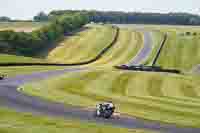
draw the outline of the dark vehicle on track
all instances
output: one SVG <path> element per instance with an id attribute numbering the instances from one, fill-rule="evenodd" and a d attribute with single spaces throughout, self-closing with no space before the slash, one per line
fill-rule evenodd
<path id="1" fill-rule="evenodd" d="M 1 80 L 5 79 L 5 75 L 1 74 L 0 75 L 0 80 Z"/>
<path id="2" fill-rule="evenodd" d="M 115 107 L 112 102 L 106 102 L 104 103 L 99 104 L 96 106 L 95 115 L 97 117 L 99 117 L 107 119 L 111 118 L 115 110 Z"/>

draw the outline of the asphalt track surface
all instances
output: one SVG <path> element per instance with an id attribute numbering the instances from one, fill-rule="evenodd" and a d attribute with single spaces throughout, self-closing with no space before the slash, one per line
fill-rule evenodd
<path id="1" fill-rule="evenodd" d="M 127 65 L 131 66 L 132 65 L 140 65 L 142 62 L 143 61 L 149 57 L 152 51 L 152 46 L 153 40 L 152 42 L 151 32 L 147 31 L 145 31 L 139 30 L 142 31 L 144 38 L 144 42 L 143 47 L 136 56 L 136 57 L 133 58 Z"/>
<path id="2" fill-rule="evenodd" d="M 149 121 L 137 118 L 131 116 L 123 115 L 117 118 L 107 119 L 107 120 L 99 118 L 95 118 L 93 115 L 94 110 L 90 109 L 87 109 L 80 107 L 68 105 L 65 105 L 61 103 L 58 103 L 47 101 L 43 99 L 36 97 L 25 95 L 16 90 L 19 86 L 29 82 L 36 81 L 34 82 L 44 79 L 55 76 L 61 75 L 65 73 L 74 72 L 87 71 L 87 68 L 67 68 L 64 70 L 58 70 L 45 72 L 41 72 L 25 75 L 21 75 L 11 78 L 10 78 L 0 81 L 0 106 L 8 107 L 9 108 L 13 109 L 19 112 L 27 112 L 32 113 L 35 115 L 44 115 L 56 117 L 60 117 L 68 119 L 76 119 L 85 121 L 94 122 L 101 124 L 105 124 L 112 125 L 118 127 L 122 127 L 132 129 L 139 128 L 162 132 L 167 133 L 200 133 L 200 128 L 180 127 L 172 124 L 168 124 L 154 121 Z"/>

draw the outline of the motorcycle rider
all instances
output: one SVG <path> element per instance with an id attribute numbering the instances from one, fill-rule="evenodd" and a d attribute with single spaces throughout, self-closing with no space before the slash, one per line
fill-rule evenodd
<path id="1" fill-rule="evenodd" d="M 111 102 L 103 102 L 105 103 L 98 104 L 96 108 L 96 116 L 100 117 L 109 118 L 111 117 L 114 112 L 115 108 L 114 104 Z"/>

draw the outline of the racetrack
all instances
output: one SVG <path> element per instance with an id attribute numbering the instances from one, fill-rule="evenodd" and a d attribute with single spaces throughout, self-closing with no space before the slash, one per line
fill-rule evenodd
<path id="1" fill-rule="evenodd" d="M 132 65 L 139 65 L 149 57 L 152 51 L 152 43 L 151 32 L 147 31 L 142 31 L 144 36 L 144 42 L 143 47 L 136 56 L 137 57 L 135 57 L 127 64 L 131 66 Z"/>
<path id="2" fill-rule="evenodd" d="M 18 76 L 13 78 L 7 79 L 0 81 L 0 105 L 8 107 L 20 112 L 30 112 L 34 114 L 45 115 L 49 115 L 51 116 L 78 119 L 94 122 L 110 124 L 117 126 L 128 128 L 143 128 L 162 132 L 177 133 L 199 133 L 200 129 L 194 128 L 179 127 L 172 124 L 166 124 L 152 121 L 148 121 L 132 117 L 125 115 L 120 116 L 119 118 L 115 118 L 107 120 L 102 119 L 93 117 L 93 111 L 92 109 L 90 110 L 79 107 L 71 106 L 72 105 L 64 106 L 64 105 L 60 103 L 56 103 L 43 100 L 42 99 L 30 96 L 27 96 L 17 91 L 17 87 L 22 84 L 26 82 L 36 81 L 54 76 L 60 75 L 67 72 L 77 72 L 86 70 L 84 69 L 73 69 L 69 68 L 69 69 L 46 72 L 36 73 L 28 75 Z"/>
<path id="3" fill-rule="evenodd" d="M 23 85 L 24 83 L 41 80 L 55 76 L 61 75 L 65 73 L 74 72 L 87 71 L 88 68 L 67 68 L 64 70 L 59 70 L 44 72 L 35 73 L 27 75 L 21 75 L 11 78 L 0 81 L 0 105 L 14 109 L 20 112 L 30 112 L 37 115 L 47 115 L 51 116 L 69 118 L 78 119 L 100 123 L 104 123 L 127 128 L 143 128 L 157 131 L 161 132 L 174 133 L 199 133 L 200 129 L 198 128 L 182 127 L 171 124 L 162 123 L 153 121 L 149 121 L 136 118 L 125 115 L 123 115 L 118 118 L 114 118 L 106 120 L 98 118 L 94 118 L 93 113 L 93 109 L 87 109 L 79 107 L 68 105 L 64 105 L 60 103 L 56 103 L 48 101 L 35 97 L 25 95 L 17 91 L 18 86 Z M 144 32 L 144 47 L 136 57 L 129 63 L 134 64 L 138 64 L 146 58 L 147 58 L 151 51 L 151 37 L 149 32 Z"/>

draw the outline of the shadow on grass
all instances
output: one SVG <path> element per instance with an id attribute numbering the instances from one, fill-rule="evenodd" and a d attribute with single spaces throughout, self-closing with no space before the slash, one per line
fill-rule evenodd
<path id="1" fill-rule="evenodd" d="M 79 33 L 85 31 L 92 29 L 89 27 L 83 27 L 77 30 L 75 30 L 71 32 L 67 33 L 65 33 L 63 37 L 57 40 L 53 43 L 49 44 L 48 46 L 44 48 L 40 51 L 38 53 L 36 56 L 36 58 L 45 59 L 46 59 L 46 58 L 49 54 L 49 53 L 55 49 L 56 47 L 61 46 L 62 46 L 61 42 L 65 39 L 66 39 L 73 36 L 80 36 Z"/>
<path id="2" fill-rule="evenodd" d="M 83 31 L 85 31 L 91 29 L 90 27 L 83 27 L 77 30 L 75 30 L 69 33 L 64 34 L 64 36 L 55 41 L 56 42 L 50 43 L 46 47 L 40 48 L 42 49 L 35 54 L 36 55 L 30 56 L 24 55 L 16 52 L 16 51 L 13 50 L 12 44 L 10 44 L 6 42 L 1 42 L 0 40 L 0 54 L 5 54 L 9 56 L 9 55 L 12 56 L 17 56 L 33 58 L 37 60 L 38 58 L 38 63 L 45 62 L 43 63 L 47 63 L 46 58 L 50 52 L 54 50 L 57 46 L 62 45 L 60 42 L 61 42 L 65 39 L 69 37 L 76 36 L 80 36 L 79 33 Z M 23 59 L 22 62 L 24 62 Z M 32 62 L 31 59 L 30 62 Z M 13 62 L 15 62 L 14 60 Z M 42 61 L 39 61 L 40 60 Z"/>

